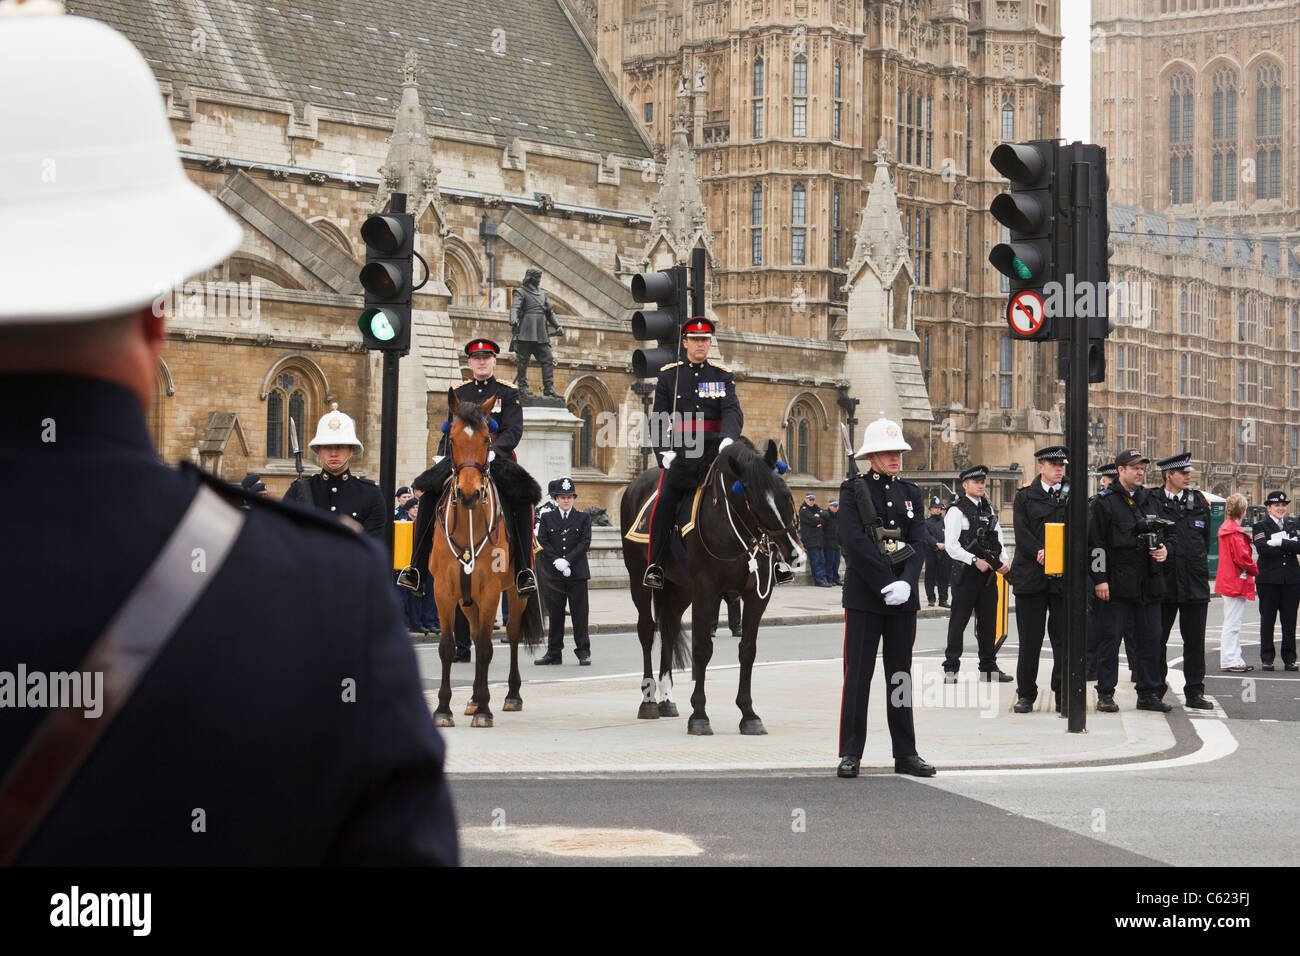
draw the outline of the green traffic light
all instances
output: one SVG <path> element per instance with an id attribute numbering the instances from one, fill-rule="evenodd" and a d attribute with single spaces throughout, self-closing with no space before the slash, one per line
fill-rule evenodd
<path id="1" fill-rule="evenodd" d="M 1018 277 L 1023 280 L 1029 280 L 1032 276 L 1032 271 L 1019 257 L 1014 257 L 1012 264 L 1014 269 Z"/>
<path id="2" fill-rule="evenodd" d="M 380 341 L 391 341 L 396 337 L 397 331 L 394 327 L 387 312 L 382 309 L 372 309 L 363 313 L 361 320 L 362 328 L 367 330 L 372 337 Z"/>

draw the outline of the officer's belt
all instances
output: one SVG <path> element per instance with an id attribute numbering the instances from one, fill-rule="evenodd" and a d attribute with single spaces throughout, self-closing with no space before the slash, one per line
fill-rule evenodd
<path id="1" fill-rule="evenodd" d="M 674 422 L 674 432 L 697 431 L 719 431 L 721 427 L 721 420 L 710 420 L 706 419 L 701 421 L 678 421 Z"/>

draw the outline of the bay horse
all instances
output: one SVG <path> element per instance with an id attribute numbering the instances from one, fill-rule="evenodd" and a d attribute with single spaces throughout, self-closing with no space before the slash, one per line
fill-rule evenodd
<path id="1" fill-rule="evenodd" d="M 496 397 L 482 403 L 462 402 L 451 388 L 447 391 L 451 417 L 447 446 L 452 474 L 437 496 L 435 538 L 429 561 L 429 579 L 443 626 L 439 646 L 442 677 L 434 719 L 438 727 L 455 726 L 450 706 L 451 690 L 450 672 L 455 652 L 454 623 L 457 605 L 467 620 L 474 647 L 475 676 L 472 696 L 466 711 L 473 727 L 493 727 L 493 716 L 489 706 L 488 671 L 493 652 L 492 628 L 503 590 L 507 592 L 509 615 L 507 627 L 511 658 L 508 686 L 503 708 L 507 712 L 522 710 L 517 647 L 521 638 L 530 650 L 538 647 L 542 635 L 539 600 L 535 592 L 525 600 L 516 589 L 508 525 L 504 518 L 500 492 L 490 475 L 489 453 L 492 435 L 488 417 Z"/>
<path id="2" fill-rule="evenodd" d="M 691 529 L 671 544 L 664 564 L 665 588 L 657 594 L 641 583 L 647 564 L 647 543 L 629 538 L 657 486 L 661 469 L 650 467 L 628 485 L 620 504 L 623 555 L 638 616 L 638 633 L 642 647 L 644 671 L 639 718 L 676 717 L 679 711 L 672 699 L 672 670 L 691 662 L 695 684 L 687 730 L 690 735 L 713 734 L 705 707 L 705 671 L 713 653 L 712 619 L 723 591 L 741 594 L 743 602 L 739 684 L 736 703 L 741 711 L 740 733 L 753 736 L 767 733 L 752 705 L 751 684 L 758 628 L 771 594 L 778 559 L 800 568 L 805 554 L 797 535 L 797 519 L 791 491 L 776 472 L 777 446 L 769 440 L 765 455 L 759 455 L 750 440 L 742 437 L 722 450 L 708 472 Z M 656 628 L 661 634 L 661 657 L 657 688 L 652 672 L 651 654 Z M 692 643 L 688 653 L 682 637 L 682 615 L 691 606 Z"/>

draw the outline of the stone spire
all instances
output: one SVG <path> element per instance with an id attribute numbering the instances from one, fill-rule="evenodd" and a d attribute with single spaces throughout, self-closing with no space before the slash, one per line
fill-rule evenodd
<path id="1" fill-rule="evenodd" d="M 859 280 L 865 266 L 872 270 L 881 285 L 890 286 L 899 270 L 906 270 L 910 279 L 914 280 L 908 253 L 908 238 L 904 232 L 896 199 L 896 189 L 889 176 L 887 143 L 882 135 L 874 152 L 876 158 L 875 173 L 868 200 L 861 214 L 861 222 L 856 235 L 853 253 L 848 264 L 846 290 L 850 292 Z"/>
<path id="2" fill-rule="evenodd" d="M 678 107 L 673 116 L 673 134 L 657 196 L 650 202 L 653 214 L 649 238 L 641 262 L 642 268 L 678 264 L 689 264 L 692 249 L 702 243 L 712 262 L 713 258 L 713 237 L 707 226 L 707 208 L 702 199 L 700 185 L 696 172 L 694 152 L 686 140 L 691 118 L 690 108 L 691 84 L 687 77 L 679 86 Z M 664 251 L 671 255 L 672 262 L 664 262 Z"/>
<path id="3" fill-rule="evenodd" d="M 388 139 L 389 149 L 385 162 L 379 168 L 382 179 L 377 191 L 374 208 L 377 212 L 386 206 L 391 192 L 407 193 L 407 210 L 419 222 L 426 209 L 433 207 L 436 217 L 436 233 L 446 234 L 446 216 L 440 200 L 437 182 L 438 168 L 434 165 L 431 144 L 426 132 L 426 118 L 419 101 L 417 55 L 413 49 L 405 53 L 401 101 L 397 109 L 393 135 Z"/>

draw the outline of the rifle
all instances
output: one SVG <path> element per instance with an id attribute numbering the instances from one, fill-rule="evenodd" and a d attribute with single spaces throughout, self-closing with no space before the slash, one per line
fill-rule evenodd
<path id="1" fill-rule="evenodd" d="M 296 497 L 303 505 L 312 506 L 312 501 L 308 484 L 303 472 L 302 452 L 298 442 L 295 422 L 292 415 L 289 420 L 290 428 L 290 447 L 295 459 L 295 465 L 298 477 L 294 482 L 292 487 Z"/>
<path id="2" fill-rule="evenodd" d="M 877 544 L 886 563 L 892 567 L 904 563 L 916 553 L 911 544 L 902 540 L 901 529 L 884 529 L 882 520 L 877 513 L 864 482 L 855 480 L 852 484 L 855 501 L 864 532 Z M 846 425 L 841 423 L 840 428 L 849 463 L 849 477 L 856 477 L 860 474 Z"/>

